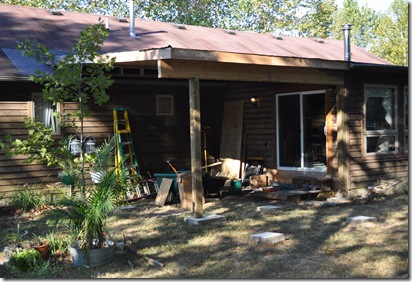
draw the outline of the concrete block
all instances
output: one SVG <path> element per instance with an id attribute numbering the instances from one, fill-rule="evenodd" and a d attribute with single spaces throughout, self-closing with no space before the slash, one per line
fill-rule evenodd
<path id="1" fill-rule="evenodd" d="M 318 207 L 323 206 L 336 206 L 337 204 L 336 202 L 320 201 L 308 201 L 304 203 L 306 204 L 306 205 Z"/>
<path id="2" fill-rule="evenodd" d="M 226 217 L 221 215 L 208 214 L 204 214 L 202 218 L 188 217 L 184 219 L 184 221 L 190 224 L 198 224 L 196 225 L 203 224 L 209 224 L 209 223 L 225 221 L 226 219 Z"/>
<path id="3" fill-rule="evenodd" d="M 282 206 L 268 205 L 264 206 L 261 206 L 257 207 L 257 211 L 259 212 L 266 213 L 271 213 L 278 212 L 282 210 Z"/>
<path id="4" fill-rule="evenodd" d="M 346 220 L 347 223 L 360 223 L 369 221 L 376 221 L 376 217 L 366 216 L 355 216 L 353 217 L 348 217 Z"/>
<path id="5" fill-rule="evenodd" d="M 270 243 L 275 244 L 281 242 L 285 240 L 284 234 L 280 233 L 268 232 L 263 232 L 265 233 L 254 234 L 250 236 L 250 237 L 253 242 L 262 243 Z"/>

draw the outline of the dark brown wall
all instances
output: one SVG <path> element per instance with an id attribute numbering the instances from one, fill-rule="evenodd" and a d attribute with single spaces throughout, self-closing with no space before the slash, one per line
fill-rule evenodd
<path id="1" fill-rule="evenodd" d="M 349 90 L 348 103 L 349 146 L 350 154 L 350 189 L 354 195 L 357 189 L 364 189 L 369 185 L 376 184 L 379 179 L 392 179 L 394 180 L 408 176 L 408 157 L 404 150 L 404 135 L 403 126 L 404 128 L 403 107 L 404 87 L 408 85 L 407 75 L 402 73 L 392 72 L 383 73 L 364 70 L 354 70 L 346 76 L 348 92 Z M 400 146 L 397 154 L 393 154 L 376 156 L 365 156 L 363 153 L 364 140 L 363 131 L 365 130 L 363 122 L 364 84 L 391 85 L 396 85 L 398 93 L 397 101 L 398 115 L 398 127 L 399 131 L 398 140 Z"/>

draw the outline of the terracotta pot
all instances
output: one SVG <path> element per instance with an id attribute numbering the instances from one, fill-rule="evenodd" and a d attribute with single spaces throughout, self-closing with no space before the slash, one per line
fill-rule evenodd
<path id="1" fill-rule="evenodd" d="M 48 243 L 46 242 L 41 242 L 38 244 L 31 244 L 30 247 L 31 247 L 38 251 L 41 255 L 43 259 L 47 259 L 49 255 L 48 252 Z"/>

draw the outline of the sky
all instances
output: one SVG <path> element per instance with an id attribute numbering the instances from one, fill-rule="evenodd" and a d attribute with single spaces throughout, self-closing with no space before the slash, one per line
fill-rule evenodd
<path id="1" fill-rule="evenodd" d="M 393 0 L 357 0 L 359 7 L 366 5 L 371 8 L 373 9 L 377 12 L 383 12 L 387 10 L 391 4 L 392 4 Z M 339 7 L 342 7 L 343 0 L 338 0 L 337 2 Z"/>

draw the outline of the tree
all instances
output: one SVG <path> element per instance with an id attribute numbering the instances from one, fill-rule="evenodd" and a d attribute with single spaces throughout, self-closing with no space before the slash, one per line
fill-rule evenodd
<path id="1" fill-rule="evenodd" d="M 337 9 L 337 5 L 335 4 L 333 0 L 313 0 L 303 4 L 302 6 L 307 9 L 307 13 L 303 16 L 298 27 L 297 28 L 299 31 L 300 36 L 320 38 L 331 38 L 332 34 L 333 15 Z"/>
<path id="2" fill-rule="evenodd" d="M 381 20 L 376 29 L 376 36 L 372 41 L 371 51 L 381 57 L 397 65 L 408 66 L 408 2 L 405 0 L 395 0 L 384 15 L 383 13 Z"/>
<path id="3" fill-rule="evenodd" d="M 62 125 L 75 124 L 76 120 L 80 121 L 80 139 L 83 140 L 83 119 L 87 111 L 86 103 L 92 98 L 97 105 L 102 105 L 108 101 L 109 97 L 106 91 L 114 82 L 106 73 L 114 68 L 115 58 L 110 59 L 100 54 L 102 44 L 109 34 L 102 22 L 97 24 L 88 26 L 81 32 L 77 42 L 66 56 L 59 60 L 44 46 L 34 41 L 27 40 L 19 43 L 17 47 L 22 50 L 22 54 L 34 58 L 38 61 L 53 68 L 53 72 L 42 72 L 36 71 L 36 75 L 31 75 L 30 80 L 43 86 L 42 90 L 44 99 L 54 104 L 69 101 L 76 102 L 78 106 L 73 118 L 66 115 L 62 120 Z M 29 130 L 29 138 L 25 140 L 12 140 L 10 136 L 6 136 L 0 143 L 2 149 L 11 154 L 22 154 L 29 155 L 28 162 L 34 161 L 44 163 L 48 165 L 62 164 L 67 156 L 64 143 L 56 149 L 50 130 L 46 131 L 37 120 L 27 122 L 26 126 Z M 85 188 L 84 169 L 84 158 L 82 152 L 80 156 L 81 165 L 82 187 L 83 192 Z"/>
<path id="4" fill-rule="evenodd" d="M 357 0 L 344 0 L 343 4 L 343 8 L 339 10 L 333 15 L 334 19 L 332 27 L 332 37 L 339 40 L 343 39 L 342 24 L 352 24 L 352 28 L 351 33 L 352 41 L 351 43 L 358 46 L 366 49 L 366 50 L 370 49 L 370 45 L 371 39 L 375 37 L 375 29 L 379 22 L 379 18 L 377 13 L 373 10 L 365 5 L 360 9 Z"/>

